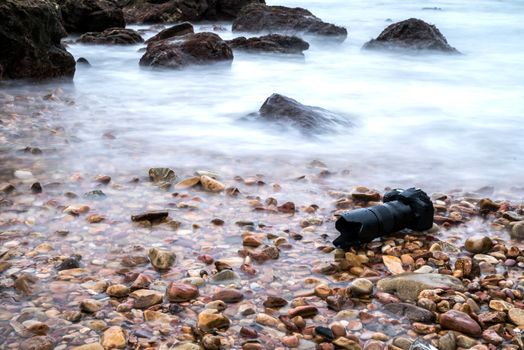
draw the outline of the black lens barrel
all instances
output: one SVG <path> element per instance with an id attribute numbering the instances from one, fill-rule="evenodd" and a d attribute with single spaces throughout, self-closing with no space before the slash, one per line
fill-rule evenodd
<path id="1" fill-rule="evenodd" d="M 345 248 L 357 244 L 369 243 L 375 238 L 383 236 L 409 228 L 415 230 L 426 230 L 432 227 L 434 210 L 431 201 L 427 195 L 419 189 L 412 188 L 405 191 L 400 190 L 396 190 L 386 193 L 384 197 L 385 204 L 375 206 L 368 208 L 362 208 L 343 213 L 334 226 L 341 234 L 333 243 L 336 247 Z"/>

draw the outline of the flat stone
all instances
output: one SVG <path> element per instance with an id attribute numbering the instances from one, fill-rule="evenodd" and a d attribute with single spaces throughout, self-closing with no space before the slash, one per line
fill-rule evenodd
<path id="1" fill-rule="evenodd" d="M 116 284 L 108 287 L 106 291 L 107 294 L 112 297 L 120 298 L 128 296 L 130 292 L 130 290 L 127 286 L 120 284 Z"/>
<path id="2" fill-rule="evenodd" d="M 512 322 L 517 325 L 517 326 L 522 327 L 524 326 L 524 310 L 519 308 L 513 308 L 508 311 L 508 316 L 511 321 Z"/>
<path id="3" fill-rule="evenodd" d="M 186 302 L 191 300 L 197 298 L 199 294 L 199 290 L 195 285 L 183 283 L 173 282 L 169 284 L 166 290 L 166 294 L 167 298 L 170 302 Z"/>
<path id="4" fill-rule="evenodd" d="M 395 292 L 399 298 L 405 301 L 408 300 L 415 301 L 422 290 L 431 289 L 442 289 L 446 290 L 450 289 L 458 291 L 464 291 L 465 289 L 461 281 L 454 277 L 447 275 L 431 273 L 432 274 L 416 273 L 406 273 L 388 277 L 378 281 L 377 286 L 379 290 L 390 293 Z"/>
<path id="5" fill-rule="evenodd" d="M 412 304 L 404 303 L 391 303 L 386 305 L 382 308 L 386 311 L 394 314 L 398 316 L 405 317 L 413 322 L 422 322 L 427 323 L 435 321 L 435 315 L 430 311 Z"/>
<path id="6" fill-rule="evenodd" d="M 226 303 L 236 303 L 242 300 L 244 297 L 243 293 L 241 291 L 234 289 L 224 289 L 214 293 L 212 297 L 213 300 L 221 300 L 225 302 Z"/>
<path id="7" fill-rule="evenodd" d="M 162 303 L 163 299 L 163 294 L 157 291 L 145 289 L 134 290 L 130 295 L 131 298 L 135 299 L 134 308 L 143 309 L 149 308 L 154 305 Z"/>
<path id="8" fill-rule="evenodd" d="M 89 343 L 91 344 L 87 344 L 79 346 L 72 348 L 72 350 L 104 350 L 104 347 L 99 343 Z"/>

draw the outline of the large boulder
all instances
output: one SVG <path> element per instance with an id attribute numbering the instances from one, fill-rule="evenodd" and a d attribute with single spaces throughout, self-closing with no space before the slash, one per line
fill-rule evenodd
<path id="1" fill-rule="evenodd" d="M 127 23 L 162 23 L 169 22 L 192 21 L 196 21 L 201 20 L 205 12 L 210 8 L 207 0 L 174 0 L 153 2 L 151 1 L 138 1 L 134 2 L 128 6 L 124 7 L 124 14 Z"/>
<path id="2" fill-rule="evenodd" d="M 179 69 L 189 65 L 200 65 L 221 62 L 230 62 L 233 58 L 233 54 L 231 48 L 217 35 L 213 33 L 203 32 L 204 33 L 189 34 L 182 37 L 178 37 L 173 40 L 165 40 L 150 43 L 140 61 L 140 66 L 161 67 Z"/>
<path id="3" fill-rule="evenodd" d="M 265 4 L 265 0 L 216 0 L 213 7 L 212 4 L 204 15 L 205 19 L 212 20 L 232 20 L 236 18 L 243 7 L 253 3 L 257 4 Z M 208 1 L 211 3 L 213 1 Z"/>
<path id="4" fill-rule="evenodd" d="M 212 20 L 231 20 L 235 18 L 243 7 L 252 3 L 264 3 L 264 0 L 144 0 L 129 0 L 124 8 L 125 17 L 127 23 L 157 23 L 187 21 Z"/>
<path id="5" fill-rule="evenodd" d="M 419 19 L 412 18 L 396 23 L 392 24 L 385 28 L 377 38 L 366 43 L 363 48 L 366 49 L 391 49 L 396 50 L 400 49 L 432 51 L 437 51 L 449 53 L 459 53 L 455 48 L 449 45 L 446 39 L 441 33 L 436 26 L 427 23 Z"/>
<path id="6" fill-rule="evenodd" d="M 0 0 L 0 79 L 9 79 L 30 78 L 39 80 L 48 78 L 61 77 L 73 78 L 75 70 L 75 61 L 72 55 L 65 50 L 60 41 L 62 37 L 67 35 L 60 21 L 60 15 L 58 9 L 48 0 Z"/>
<path id="7" fill-rule="evenodd" d="M 319 107 L 310 106 L 304 105 L 293 99 L 279 94 L 272 94 L 264 103 L 261 107 L 258 113 L 249 115 L 247 119 L 252 119 L 272 122 L 283 125 L 294 127 L 307 134 L 316 133 L 320 133 L 331 130 L 337 126 L 353 126 L 353 123 L 344 117 Z"/>
<path id="8" fill-rule="evenodd" d="M 125 45 L 142 43 L 144 40 L 137 31 L 131 29 L 119 28 L 110 28 L 100 32 L 89 32 L 82 35 L 77 41 L 78 42 L 90 44 L 112 44 Z"/>
<path id="9" fill-rule="evenodd" d="M 309 49 L 309 44 L 305 41 L 295 36 L 288 36 L 277 34 L 271 34 L 265 36 L 248 38 L 244 37 L 240 37 L 227 41 L 229 46 L 234 49 L 252 52 L 268 52 L 273 53 L 296 54 L 302 55 L 305 50 Z"/>
<path id="10" fill-rule="evenodd" d="M 124 15 L 122 9 L 114 2 L 107 0 L 56 0 L 59 3 L 65 29 L 70 33 L 102 32 L 106 29 L 116 27 L 125 27 Z"/>
<path id="11" fill-rule="evenodd" d="M 302 33 L 313 35 L 319 35 L 344 40 L 347 36 L 347 31 L 345 28 L 324 22 L 309 11 L 302 8 L 292 8 L 281 6 L 269 6 L 261 4 L 251 4 L 244 7 L 233 22 L 232 30 L 236 32 L 258 32 L 281 33 L 294 35 Z"/>

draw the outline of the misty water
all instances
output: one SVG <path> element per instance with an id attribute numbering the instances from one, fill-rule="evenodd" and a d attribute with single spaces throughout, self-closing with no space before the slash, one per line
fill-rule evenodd
<path id="1" fill-rule="evenodd" d="M 355 1 L 335 0 L 311 1 L 282 0 L 277 4 L 306 7 L 323 20 L 347 27 L 349 35 L 344 43 L 336 43 L 316 38 L 307 38 L 311 45 L 303 58 L 235 52 L 235 57 L 231 67 L 220 66 L 198 67 L 177 71 L 140 69 L 138 63 L 143 45 L 121 46 L 71 44 L 67 48 L 76 58 L 83 57 L 91 61 L 91 68 L 78 67 L 73 85 L 59 85 L 74 103 L 55 107 L 52 120 L 73 135 L 65 152 L 60 145 L 47 145 L 59 150 L 46 157 L 54 158 L 53 166 L 62 171 L 143 173 L 150 166 L 162 166 L 215 169 L 232 173 L 271 174 L 277 178 L 298 175 L 314 159 L 325 162 L 330 170 L 343 175 L 335 181 L 343 181 L 343 186 L 358 184 L 377 187 L 418 185 L 431 190 L 474 189 L 485 186 L 514 191 L 523 184 L 524 113 L 524 51 L 521 44 L 524 34 L 524 3 L 519 1 Z M 288 96 L 308 105 L 319 106 L 349 117 L 357 126 L 311 137 L 265 124 L 247 124 L 239 121 L 243 116 L 258 110 L 266 98 L 275 92 Z M 362 44 L 380 33 L 388 24 L 412 17 L 420 18 L 435 25 L 463 55 L 416 54 L 361 51 Z M 46 86 L 15 85 L 4 89 L 15 93 L 31 90 L 46 93 Z M 227 30 L 215 32 L 226 40 L 239 35 L 230 31 L 231 23 L 220 23 Z M 196 24 L 195 31 L 213 31 L 211 24 Z M 101 136 L 108 133 L 116 137 L 112 141 Z M 145 38 L 155 35 L 156 31 L 146 31 Z M 131 26 L 135 29 L 148 29 L 150 26 Z"/>

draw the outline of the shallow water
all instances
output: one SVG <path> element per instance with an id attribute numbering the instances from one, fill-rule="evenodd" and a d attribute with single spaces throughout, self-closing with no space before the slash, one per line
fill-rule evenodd
<path id="1" fill-rule="evenodd" d="M 126 47 L 71 44 L 68 49 L 74 56 L 87 58 L 94 67 L 87 69 L 78 67 L 73 86 L 63 87 L 74 102 L 73 106 L 63 108 L 52 117 L 77 137 L 73 148 L 57 157 L 61 160 L 56 166 L 64 170 L 95 170 L 104 158 L 120 168 L 132 172 L 156 165 L 222 167 L 225 160 L 237 160 L 237 171 L 265 172 L 270 167 L 276 175 L 284 175 L 314 159 L 321 159 L 333 170 L 350 169 L 352 176 L 340 179 L 345 185 L 361 183 L 374 186 L 399 186 L 416 185 L 431 189 L 474 188 L 491 185 L 504 190 L 521 184 L 523 170 L 524 128 L 520 120 L 524 112 L 524 52 L 522 48 L 524 2 L 481 1 L 476 3 L 435 1 L 376 1 L 286 1 L 278 4 L 306 7 L 322 19 L 348 28 L 349 38 L 341 44 L 310 38 L 311 46 L 304 59 L 236 53 L 232 66 L 198 67 L 181 71 L 152 71 L 138 68 L 141 45 Z M 305 104 L 318 106 L 350 116 L 359 126 L 312 139 L 295 132 L 276 129 L 270 126 L 238 123 L 239 118 L 258 109 L 267 97 L 274 92 L 285 94 Z M 421 18 L 436 25 L 452 45 L 462 52 L 463 56 L 393 54 L 361 51 L 361 46 L 389 24 L 386 20 L 397 21 L 411 17 Z M 100 135 L 109 131 L 116 136 L 109 148 Z M 229 24 L 225 23 L 226 31 L 217 33 L 224 38 L 233 38 Z M 197 31 L 210 30 L 211 25 L 197 25 Z M 25 87 L 21 89 L 44 91 L 45 87 Z M 422 9 L 435 7 L 441 10 Z"/>

